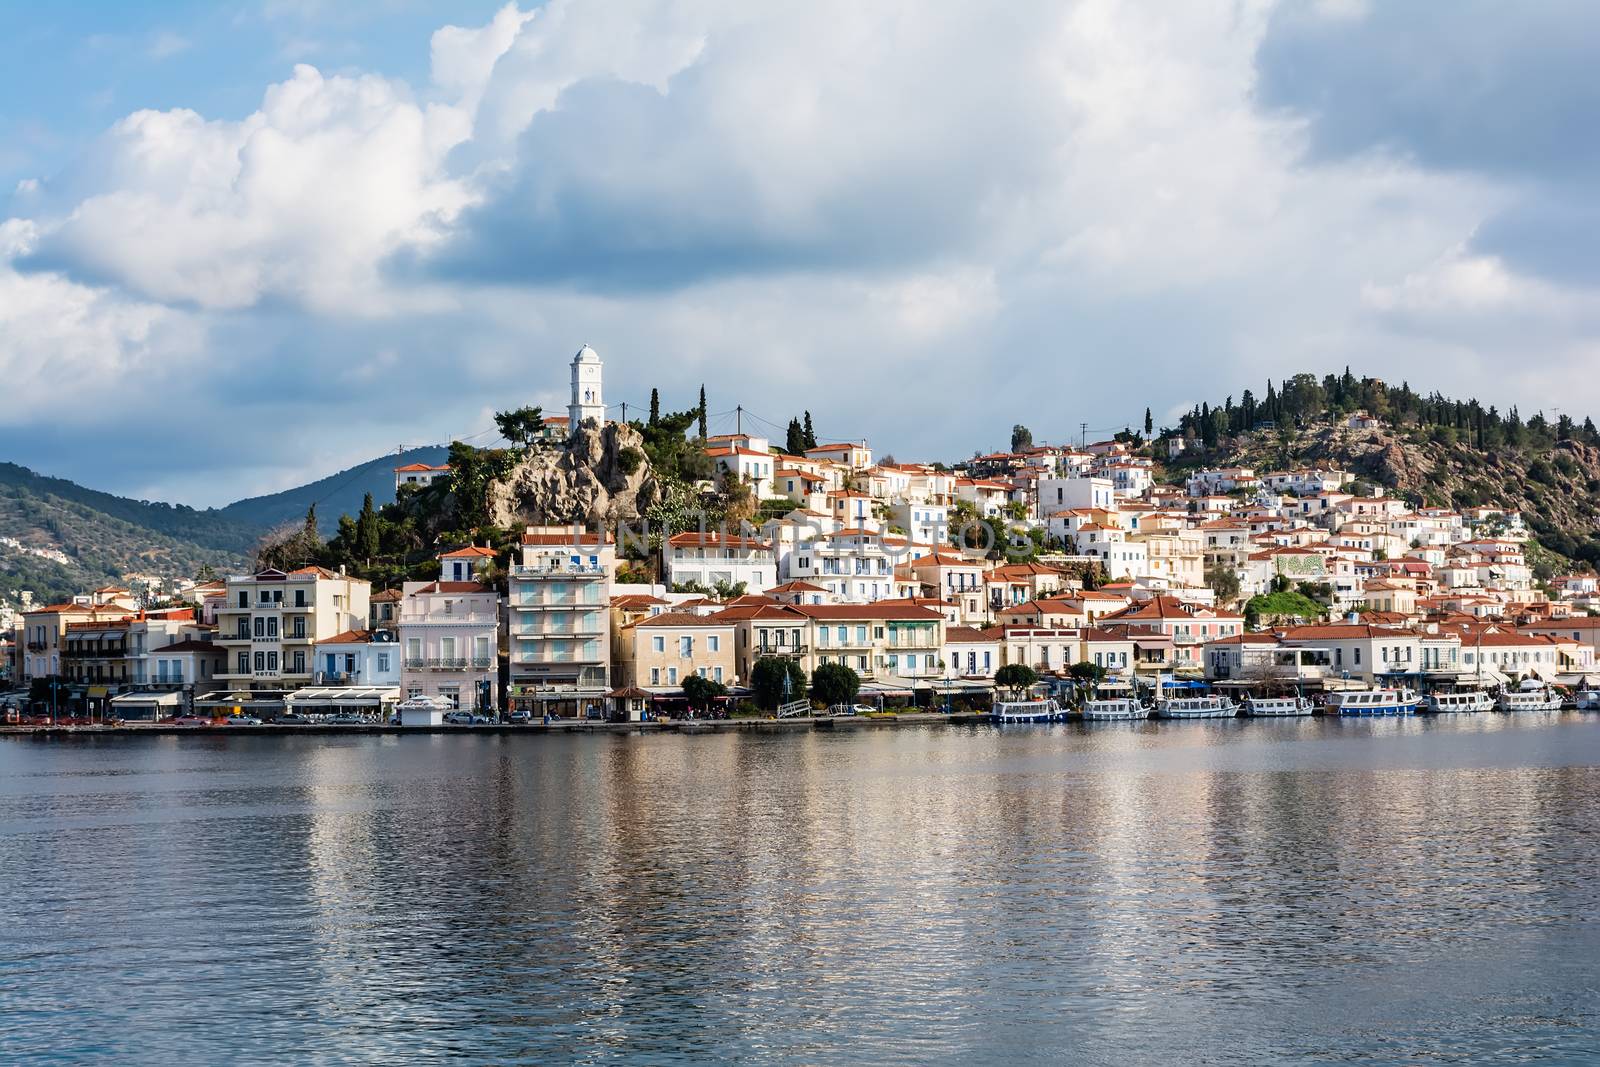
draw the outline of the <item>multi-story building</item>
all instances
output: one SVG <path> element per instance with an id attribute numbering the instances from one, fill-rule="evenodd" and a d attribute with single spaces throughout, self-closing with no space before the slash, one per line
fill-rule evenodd
<path id="1" fill-rule="evenodd" d="M 741 585 L 745 593 L 758 594 L 777 584 L 777 567 L 771 543 L 753 537 L 709 531 L 690 531 L 671 535 L 666 548 L 667 581 L 671 585 L 711 590 Z"/>
<path id="2" fill-rule="evenodd" d="M 617 684 L 621 686 L 678 687 L 692 673 L 730 686 L 738 679 L 735 633 L 735 622 L 718 616 L 669 611 L 645 617 L 621 630 L 618 646 Z"/>
<path id="3" fill-rule="evenodd" d="M 366 627 L 370 612 L 370 583 L 318 567 L 306 567 L 291 572 L 269 569 L 255 574 L 229 577 L 225 602 L 218 608 L 216 644 L 225 650 L 227 661 L 221 679 L 234 689 L 267 692 L 291 691 L 311 684 L 316 670 L 313 655 L 316 644 L 348 631 Z"/>
<path id="4" fill-rule="evenodd" d="M 549 526 L 529 528 L 522 537 L 521 562 L 510 568 L 509 581 L 508 627 L 510 700 L 512 707 L 540 712 L 571 711 L 578 714 L 598 713 L 608 686 L 610 655 L 608 606 L 616 562 L 615 547 L 608 535 Z"/>
<path id="5" fill-rule="evenodd" d="M 457 707 L 481 705 L 498 706 L 498 642 L 501 598 L 494 589 L 472 582 L 446 582 L 406 583 L 398 621 L 399 642 L 404 651 L 400 684 L 404 697 L 426 696 L 443 697 Z"/>
<path id="6" fill-rule="evenodd" d="M 808 672 L 825 663 L 840 663 L 853 669 L 863 678 L 874 678 L 885 674 L 911 678 L 942 677 L 941 662 L 944 645 L 945 617 L 925 607 L 902 602 L 881 602 L 862 605 L 804 605 L 789 609 L 811 620 L 814 639 L 812 651 L 806 658 Z"/>

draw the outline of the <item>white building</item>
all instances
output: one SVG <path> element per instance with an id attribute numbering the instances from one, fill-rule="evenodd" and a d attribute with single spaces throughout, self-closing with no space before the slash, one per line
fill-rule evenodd
<path id="1" fill-rule="evenodd" d="M 495 708 L 498 702 L 497 663 L 500 597 L 493 589 L 474 582 L 443 581 L 430 583 L 405 583 L 398 622 L 399 643 L 404 655 L 399 683 L 404 697 L 428 696 L 445 698 L 456 708 L 484 705 Z"/>
<path id="2" fill-rule="evenodd" d="M 569 430 L 574 433 L 585 421 L 592 421 L 598 426 L 604 426 L 606 421 L 602 387 L 602 363 L 594 349 L 585 344 L 578 351 L 571 364 L 571 399 L 569 405 Z"/>
<path id="3" fill-rule="evenodd" d="M 674 586 L 692 585 L 708 590 L 743 584 L 745 593 L 760 594 L 778 583 L 776 561 L 771 543 L 752 537 L 708 531 L 690 531 L 672 535 L 668 541 L 667 560 L 667 582 Z"/>
<path id="4" fill-rule="evenodd" d="M 1067 510 L 1098 509 L 1113 510 L 1117 504 L 1116 484 L 1111 478 L 1091 477 L 1073 477 L 1069 478 L 1040 478 L 1037 483 L 1038 514 L 1042 518 Z"/>

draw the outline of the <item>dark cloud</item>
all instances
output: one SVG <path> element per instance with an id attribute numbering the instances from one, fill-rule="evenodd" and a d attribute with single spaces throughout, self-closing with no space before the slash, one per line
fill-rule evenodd
<path id="1" fill-rule="evenodd" d="M 1380 148 L 1400 152 L 1427 167 L 1542 179 L 1594 174 L 1600 166 L 1600 139 L 1592 135 L 1600 104 L 1600 6 L 1583 0 L 1506 3 L 1495 0 L 1457 0 L 1447 3 L 1375 3 L 1361 16 L 1332 16 L 1305 2 L 1287 4 L 1274 13 L 1257 56 L 1258 98 L 1265 107 L 1288 109 L 1309 117 L 1312 152 L 1319 157 L 1340 157 Z"/>

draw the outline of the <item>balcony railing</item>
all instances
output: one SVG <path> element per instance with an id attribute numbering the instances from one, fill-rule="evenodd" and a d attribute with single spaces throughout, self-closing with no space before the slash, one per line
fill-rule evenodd
<path id="1" fill-rule="evenodd" d="M 428 658 L 408 658 L 403 662 L 406 670 L 486 670 L 494 667 L 497 661 L 492 658 Z"/>
<path id="2" fill-rule="evenodd" d="M 542 654 L 516 654 L 512 656 L 512 662 L 519 665 L 534 666 L 545 664 L 594 663 L 605 663 L 604 654 L 599 652 L 593 655 L 582 655 L 575 653 L 552 653 L 546 652 Z"/>
<path id="3" fill-rule="evenodd" d="M 544 629 L 522 628 L 510 630 L 512 636 L 520 638 L 578 638 L 593 639 L 606 636 L 608 632 L 604 627 L 595 627 L 560 629 Z"/>
<path id="4" fill-rule="evenodd" d="M 761 644 L 756 646 L 757 654 L 763 656 L 778 656 L 801 655 L 805 654 L 809 648 L 808 644 L 802 643 L 798 644 L 779 644 L 775 645 Z"/>
<path id="5" fill-rule="evenodd" d="M 513 565 L 510 570 L 511 577 L 553 577 L 573 575 L 582 576 L 600 576 L 606 574 L 606 568 L 600 565 L 561 563 L 542 565 Z"/>
<path id="6" fill-rule="evenodd" d="M 454 614 L 411 612 L 403 612 L 398 619 L 399 624 L 420 625 L 469 624 L 493 627 L 498 625 L 499 619 L 497 615 L 489 613 L 474 613 Z"/>

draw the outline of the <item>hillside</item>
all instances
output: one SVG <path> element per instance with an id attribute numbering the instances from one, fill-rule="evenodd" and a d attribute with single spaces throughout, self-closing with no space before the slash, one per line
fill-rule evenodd
<path id="1" fill-rule="evenodd" d="M 242 500 L 221 509 L 199 510 L 185 506 L 135 500 L 87 488 L 65 479 L 42 475 L 13 463 L 0 463 L 0 598 L 15 604 L 22 589 L 31 591 L 36 601 L 53 601 L 115 581 L 130 573 L 189 578 L 206 565 L 219 572 L 246 570 L 262 535 L 286 522 L 300 522 L 311 504 L 316 503 L 321 528 L 334 531 L 341 513 L 357 514 L 368 491 L 379 501 L 393 499 L 393 467 L 412 462 L 443 463 L 448 451 L 437 445 L 386 455 L 300 487 L 274 494 Z"/>
<path id="2" fill-rule="evenodd" d="M 254 531 L 251 545 L 261 533 L 288 522 L 301 522 L 312 503 L 316 504 L 319 529 L 326 537 L 335 531 L 340 514 L 357 515 L 368 492 L 380 504 L 394 499 L 394 467 L 415 463 L 438 465 L 447 461 L 448 449 L 443 446 L 424 446 L 382 456 L 359 465 L 345 469 L 314 482 L 278 493 L 245 499 L 229 504 L 216 513 L 224 520 Z"/>
<path id="3" fill-rule="evenodd" d="M 1185 417 L 1180 433 L 1188 436 L 1188 450 L 1166 463 L 1159 473 L 1163 481 L 1178 482 L 1198 466 L 1249 466 L 1259 471 L 1323 463 L 1350 471 L 1363 481 L 1418 505 L 1450 507 L 1496 506 L 1519 510 L 1538 542 L 1529 559 L 1542 578 L 1574 561 L 1600 567 L 1600 436 L 1589 419 L 1578 425 L 1564 416 L 1552 424 L 1538 414 L 1524 422 L 1513 408 L 1504 414 L 1476 402 L 1423 396 L 1370 379 L 1348 379 L 1346 384 L 1332 375 L 1320 382 L 1307 374 L 1285 382 L 1283 391 L 1268 388 L 1274 410 L 1264 413 L 1258 404 L 1252 412 L 1228 399 L 1221 407 L 1205 407 Z M 1377 427 L 1350 428 L 1347 416 L 1356 409 L 1379 414 Z M 1308 400 L 1297 391 L 1308 381 L 1316 390 Z M 1294 410 L 1283 407 L 1284 397 L 1294 397 Z"/>
<path id="4" fill-rule="evenodd" d="M 241 567 L 246 558 L 244 549 L 255 539 L 252 531 L 231 528 L 211 513 L 141 503 L 91 491 L 57 479 L 47 479 L 5 464 L 0 471 L 0 596 L 14 603 L 22 590 L 30 590 L 38 601 L 53 601 L 100 586 L 131 573 L 188 577 L 207 565 L 219 570 Z M 192 522 L 194 537 L 164 531 L 181 531 L 185 522 Z"/>

